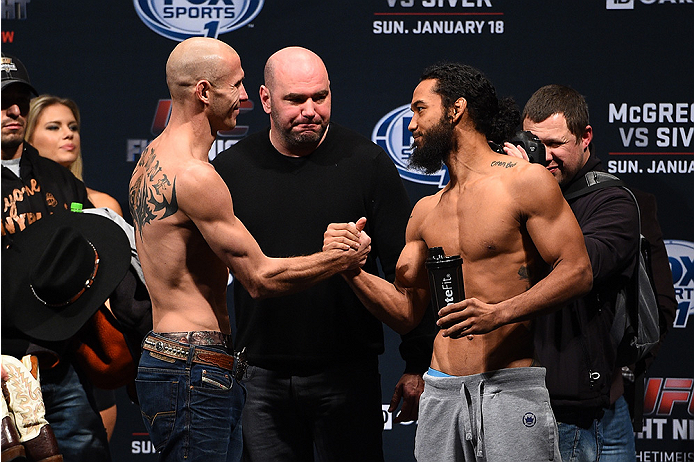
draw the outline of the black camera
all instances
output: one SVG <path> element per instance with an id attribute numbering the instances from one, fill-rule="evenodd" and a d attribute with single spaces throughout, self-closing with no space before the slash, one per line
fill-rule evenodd
<path id="1" fill-rule="evenodd" d="M 509 142 L 515 145 L 520 146 L 524 149 L 531 163 L 537 163 L 546 167 L 547 165 L 545 147 L 538 137 L 529 131 L 518 131 L 515 135 Z"/>

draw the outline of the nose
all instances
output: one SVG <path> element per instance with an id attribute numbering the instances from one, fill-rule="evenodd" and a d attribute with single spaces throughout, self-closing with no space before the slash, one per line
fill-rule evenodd
<path id="1" fill-rule="evenodd" d="M 312 119 L 315 117 L 316 113 L 314 104 L 314 101 L 310 98 L 306 100 L 306 102 L 302 105 L 301 110 L 301 115 L 307 119 Z"/>
<path id="2" fill-rule="evenodd" d="M 553 159 L 554 158 L 553 153 L 553 149 L 545 145 L 544 144 L 545 150 L 545 159 L 547 164 L 549 164 Z"/>
<path id="3" fill-rule="evenodd" d="M 242 101 L 247 101 L 248 99 L 248 95 L 246 91 L 245 87 L 242 83 L 239 89 L 239 100 Z"/>
<path id="4" fill-rule="evenodd" d="M 409 124 L 408 125 L 408 129 L 410 132 L 414 132 L 417 128 L 417 124 L 415 120 L 415 119 L 414 115 L 410 120 Z"/>
<path id="5" fill-rule="evenodd" d="M 545 158 L 547 165 L 552 159 L 552 157 L 550 149 L 545 146 Z"/>
<path id="6" fill-rule="evenodd" d="M 16 118 L 20 116 L 21 116 L 21 109 L 18 104 L 13 104 L 6 109 L 6 113 L 9 117 Z"/>

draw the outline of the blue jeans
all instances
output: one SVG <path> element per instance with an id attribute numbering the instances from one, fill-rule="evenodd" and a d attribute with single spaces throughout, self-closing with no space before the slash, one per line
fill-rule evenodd
<path id="1" fill-rule="evenodd" d="M 606 409 L 602 418 L 594 420 L 590 428 L 586 429 L 570 424 L 562 423 L 558 424 L 559 429 L 560 447 L 563 462 L 635 462 L 635 447 L 634 436 L 627 403 L 622 395 L 610 408 Z"/>
<path id="2" fill-rule="evenodd" d="M 91 384 L 83 385 L 76 371 L 72 365 L 66 361 L 60 363 L 54 369 L 40 370 L 40 379 L 43 398 L 46 410 L 46 419 L 50 424 L 55 436 L 65 461 L 78 462 L 110 462 L 111 458 L 106 433 L 100 416 L 91 397 Z"/>
<path id="3" fill-rule="evenodd" d="M 339 362 L 310 371 L 279 372 L 250 365 L 243 380 L 248 392 L 248 401 L 243 413 L 244 462 L 282 461 L 287 462 L 309 462 L 315 460 L 332 462 L 383 461 L 382 442 L 383 421 L 380 380 L 377 357 L 349 363 Z"/>
<path id="4" fill-rule="evenodd" d="M 622 395 L 610 408 L 606 410 L 602 420 L 603 426 L 603 446 L 601 462 L 635 462 L 636 458 L 635 453 L 635 443 L 634 434 L 627 402 Z"/>
<path id="5" fill-rule="evenodd" d="M 559 445 L 562 458 L 562 462 L 596 462 L 602 460 L 601 458 L 603 447 L 603 427 L 601 419 L 594 419 L 589 428 L 583 428 L 576 425 L 558 422 Z"/>
<path id="6" fill-rule="evenodd" d="M 224 351 L 221 347 L 180 345 L 191 349 L 187 360 L 180 360 L 154 357 L 149 351 L 143 350 L 138 369 L 136 388 L 143 420 L 152 442 L 162 461 L 236 462 L 241 460 L 242 448 L 241 414 L 245 401 L 245 391 L 242 385 L 234 380 L 230 371 L 213 366 L 198 364 L 191 361 L 195 349 Z"/>

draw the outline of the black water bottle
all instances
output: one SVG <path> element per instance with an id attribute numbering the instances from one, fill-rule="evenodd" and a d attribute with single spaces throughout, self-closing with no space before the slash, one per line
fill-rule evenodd
<path id="1" fill-rule="evenodd" d="M 450 304 L 461 301 L 465 298 L 462 271 L 462 258 L 458 255 L 446 257 L 442 247 L 434 247 L 428 249 L 428 257 L 425 262 L 428 273 L 432 302 L 436 311 Z"/>

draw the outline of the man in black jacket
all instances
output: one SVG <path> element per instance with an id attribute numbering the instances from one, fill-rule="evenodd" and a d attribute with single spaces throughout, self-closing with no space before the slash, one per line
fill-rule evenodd
<path id="1" fill-rule="evenodd" d="M 622 395 L 621 372 L 616 363 L 616 349 L 610 337 L 614 316 L 615 296 L 634 272 L 638 247 L 639 218 L 635 203 L 628 192 L 618 187 L 609 187 L 591 192 L 568 201 L 581 227 L 593 270 L 593 287 L 590 293 L 560 310 L 536 319 L 536 350 L 540 363 L 547 368 L 546 380 L 559 429 L 560 445 L 563 461 L 635 460 L 634 440 L 627 404 Z M 547 167 L 565 192 L 589 171 L 603 171 L 600 160 L 590 151 L 593 135 L 585 99 L 573 89 L 558 85 L 548 85 L 535 92 L 525 106 L 522 117 L 524 129 L 538 136 L 546 148 Z M 504 150 L 511 155 L 518 155 L 519 150 L 507 143 Z"/>

